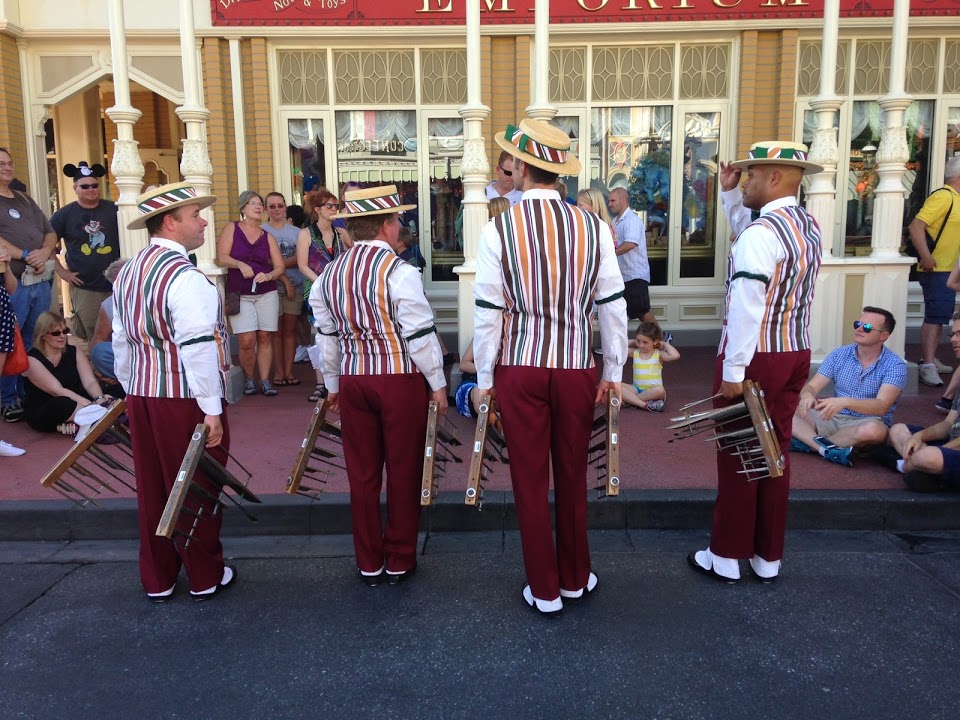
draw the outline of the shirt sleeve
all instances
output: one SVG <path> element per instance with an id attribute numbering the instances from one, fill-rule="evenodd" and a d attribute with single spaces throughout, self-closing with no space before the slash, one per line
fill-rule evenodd
<path id="1" fill-rule="evenodd" d="M 620 382 L 627 355 L 627 330 L 626 303 L 624 297 L 624 285 L 617 261 L 612 236 L 606 223 L 600 223 L 600 264 L 595 298 L 603 352 L 603 381 Z"/>
<path id="2" fill-rule="evenodd" d="M 934 191 L 928 196 L 920 210 L 916 215 L 916 219 L 920 219 L 927 227 L 936 226 L 941 224 L 951 206 L 953 199 L 953 194 L 948 190 Z"/>
<path id="3" fill-rule="evenodd" d="M 506 309 L 502 273 L 502 252 L 501 239 L 493 221 L 489 221 L 482 229 L 478 246 L 477 271 L 474 287 L 475 307 L 474 332 L 474 352 L 478 378 L 477 385 L 484 389 L 493 387 L 493 370 L 501 352 L 503 318 Z"/>
<path id="4" fill-rule="evenodd" d="M 171 284 L 168 295 L 168 308 L 173 329 L 173 341 L 178 347 L 188 386 L 201 409 L 207 415 L 220 415 L 222 411 L 222 394 L 220 361 L 214 333 L 214 329 L 220 318 L 220 302 L 218 290 L 200 272 L 186 271 L 177 276 Z"/>
<path id="5" fill-rule="evenodd" d="M 749 225 L 752 220 L 752 214 L 750 210 L 743 205 L 741 189 L 739 185 L 729 191 L 721 191 L 721 198 L 724 211 L 730 223 L 735 236 L 738 236 Z"/>
<path id="6" fill-rule="evenodd" d="M 61 208 L 52 215 L 50 219 L 50 224 L 58 239 L 59 240 L 63 238 L 65 234 L 65 225 L 63 216 L 64 212 L 64 208 Z"/>
<path id="7" fill-rule="evenodd" d="M 339 393 L 340 363 L 341 355 L 336 326 L 324 299 L 322 282 L 318 279 L 312 286 L 308 301 L 313 312 L 316 327 L 318 331 L 316 339 L 316 344 L 320 352 L 320 368 L 323 375 L 325 385 L 331 393 Z"/>
<path id="8" fill-rule="evenodd" d="M 778 263 L 785 259 L 785 253 L 773 233 L 761 225 L 756 224 L 748 227 L 741 233 L 731 249 L 734 273 L 729 280 L 729 307 L 726 319 L 727 330 L 723 366 L 723 380 L 730 382 L 743 382 L 746 368 L 750 363 L 759 343 L 761 324 L 766 307 L 766 289 L 777 268 Z"/>
<path id="9" fill-rule="evenodd" d="M 898 357 L 892 358 L 882 379 L 882 385 L 889 385 L 897 387 L 902 391 L 906 388 L 907 378 L 907 371 L 906 364 Z"/>
<path id="10" fill-rule="evenodd" d="M 447 386 L 443 371 L 443 352 L 437 335 L 433 311 L 424 294 L 421 276 L 418 270 L 405 262 L 390 273 L 388 283 L 393 301 L 396 319 L 407 345 L 410 356 L 414 363 L 427 380 L 432 390 L 437 391 Z"/>
<path id="11" fill-rule="evenodd" d="M 817 369 L 817 373 L 825 378 L 829 381 L 835 381 L 837 372 L 838 354 L 842 348 L 838 348 L 829 353 Z"/>
<path id="12" fill-rule="evenodd" d="M 129 393 L 130 361 L 130 352 L 125 331 L 114 303 L 112 326 L 112 337 L 111 342 L 114 355 L 114 370 L 117 378 L 126 393 Z M 115 303 L 115 295 L 113 302 Z"/>
<path id="13" fill-rule="evenodd" d="M 628 207 L 624 212 L 624 217 L 618 228 L 618 243 L 630 242 L 640 246 L 642 243 L 645 248 L 645 235 L 643 231 L 642 223 L 637 215 Z"/>

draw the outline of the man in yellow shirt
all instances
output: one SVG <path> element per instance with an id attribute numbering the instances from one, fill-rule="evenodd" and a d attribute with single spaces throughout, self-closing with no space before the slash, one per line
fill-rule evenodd
<path id="1" fill-rule="evenodd" d="M 960 196 L 960 157 L 954 157 L 947 161 L 945 169 L 945 186 L 929 195 L 921 209 L 908 227 L 910 238 L 918 254 L 919 281 L 924 295 L 924 317 L 921 329 L 921 363 L 918 380 L 926 385 L 941 386 L 943 382 L 939 375 L 935 356 L 942 332 L 942 326 L 950 323 L 956 300 L 956 293 L 945 285 L 949 274 L 958 261 L 960 254 Z M 928 245 L 927 235 L 936 242 L 932 251 Z"/>

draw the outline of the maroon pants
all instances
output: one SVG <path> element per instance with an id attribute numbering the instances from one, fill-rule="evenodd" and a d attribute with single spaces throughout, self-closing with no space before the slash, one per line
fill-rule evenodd
<path id="1" fill-rule="evenodd" d="M 591 568 L 587 534 L 586 471 L 597 381 L 595 369 L 565 370 L 515 366 L 498 366 L 495 377 L 497 405 L 501 413 L 509 453 L 511 478 L 518 517 L 527 581 L 535 598 L 552 600 L 558 597 L 560 588 L 574 591 L 586 586 Z M 551 461 L 553 469 L 555 502 L 556 548 L 552 532 L 548 493 Z"/>
<path id="2" fill-rule="evenodd" d="M 757 353 L 746 370 L 745 378 L 759 383 L 764 392 L 766 402 L 785 461 L 784 474 L 778 478 L 766 478 L 750 481 L 738 473 L 741 468 L 739 460 L 728 452 L 717 452 L 718 494 L 715 506 L 710 550 L 721 557 L 741 559 L 750 558 L 755 554 L 770 562 L 782 559 L 786 526 L 790 472 L 789 444 L 792 437 L 792 419 L 798 404 L 800 391 L 808 379 L 810 363 L 810 350 L 780 353 Z M 722 355 L 717 359 L 714 392 L 718 391 L 722 377 Z M 720 399 L 714 403 L 717 408 L 728 405 L 730 401 Z"/>
<path id="3" fill-rule="evenodd" d="M 420 489 L 429 397 L 424 377 L 417 373 L 375 376 L 341 376 L 340 381 L 340 410 L 344 453 L 349 483 L 354 543 L 358 569 L 373 574 L 385 566 L 389 572 L 402 572 L 415 566 L 420 510 Z M 384 532 L 381 522 L 380 499 L 384 466 L 387 477 L 387 525 Z"/>
<path id="4" fill-rule="evenodd" d="M 167 590 L 174 585 L 182 563 L 185 569 L 191 591 L 197 592 L 209 589 L 222 581 L 224 567 L 220 533 L 223 513 L 212 515 L 214 501 L 189 492 L 184 506 L 194 512 L 202 511 L 204 516 L 197 525 L 194 538 L 185 546 L 183 539 L 166 539 L 155 534 L 169 495 L 197 424 L 203 422 L 204 414 L 194 399 L 153 398 L 128 395 L 126 401 L 128 412 L 137 485 L 140 543 L 139 562 L 142 583 L 147 593 L 159 593 Z M 221 465 L 226 463 L 230 435 L 225 411 L 221 416 L 223 439 L 221 445 L 208 451 Z M 213 495 L 218 495 L 202 472 L 197 471 L 194 481 Z M 185 515 L 177 527 L 185 531 L 193 524 L 193 518 Z"/>

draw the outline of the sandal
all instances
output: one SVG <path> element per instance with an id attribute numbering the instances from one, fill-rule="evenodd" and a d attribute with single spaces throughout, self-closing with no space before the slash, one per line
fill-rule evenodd
<path id="1" fill-rule="evenodd" d="M 327 397 L 328 391 L 324 384 L 320 383 L 316 383 L 314 392 L 308 397 L 308 401 L 313 402 L 317 402 Z"/>
<path id="2" fill-rule="evenodd" d="M 253 378 L 249 377 L 245 379 L 243 394 L 248 396 L 253 395 L 257 393 L 256 385 Z"/>
<path id="3" fill-rule="evenodd" d="M 274 386 L 283 387 L 289 385 L 289 384 L 286 378 L 282 378 L 278 379 L 274 379 L 272 382 Z"/>
<path id="4" fill-rule="evenodd" d="M 301 384 L 300 378 L 292 377 L 283 378 L 285 385 L 290 386 L 297 386 Z"/>
<path id="5" fill-rule="evenodd" d="M 261 380 L 261 391 L 263 395 L 270 397 L 275 396 L 279 393 L 273 386 L 270 381 L 266 380 Z"/>
<path id="6" fill-rule="evenodd" d="M 78 427 L 76 423 L 70 422 L 67 422 L 56 425 L 56 430 L 61 434 L 70 437 L 72 437 L 76 435 L 78 431 Z"/>

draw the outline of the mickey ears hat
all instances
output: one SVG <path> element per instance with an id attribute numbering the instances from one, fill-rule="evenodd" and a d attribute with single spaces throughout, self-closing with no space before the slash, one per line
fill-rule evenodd
<path id="1" fill-rule="evenodd" d="M 107 170 L 103 165 L 95 164 L 91 167 L 86 161 L 81 161 L 78 166 L 71 164 L 63 166 L 62 171 L 65 176 L 72 178 L 76 181 L 85 178 L 90 177 L 99 178 L 107 174 Z"/>

